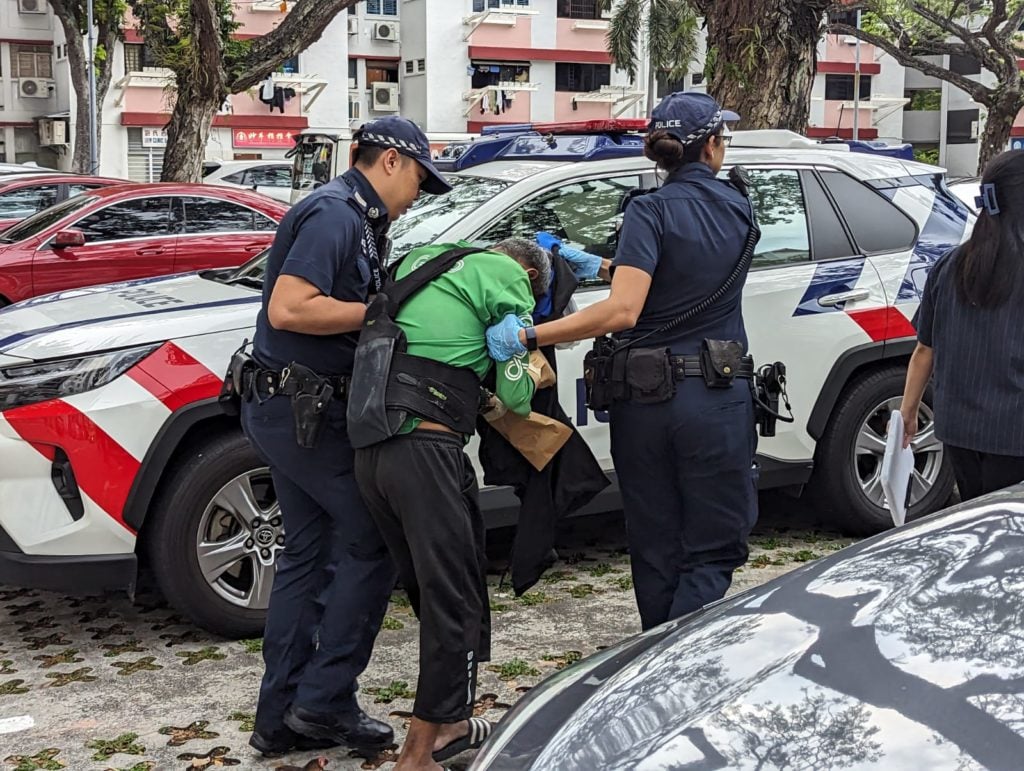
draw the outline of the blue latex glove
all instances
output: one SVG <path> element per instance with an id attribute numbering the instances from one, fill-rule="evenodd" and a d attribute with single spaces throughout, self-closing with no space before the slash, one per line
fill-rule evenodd
<path id="1" fill-rule="evenodd" d="M 601 257 L 567 245 L 562 244 L 559 249 L 559 255 L 568 262 L 576 278 L 580 280 L 590 280 L 598 277 L 603 262 Z"/>
<path id="2" fill-rule="evenodd" d="M 490 357 L 498 362 L 508 361 L 516 356 L 524 354 L 527 350 L 519 338 L 519 331 L 526 326 L 517 315 L 509 313 L 501 321 L 493 325 L 486 330 L 486 339 Z"/>
<path id="3" fill-rule="evenodd" d="M 543 231 L 536 233 L 535 239 L 538 245 L 548 251 L 552 251 L 555 246 L 561 247 L 561 241 L 551 233 Z"/>

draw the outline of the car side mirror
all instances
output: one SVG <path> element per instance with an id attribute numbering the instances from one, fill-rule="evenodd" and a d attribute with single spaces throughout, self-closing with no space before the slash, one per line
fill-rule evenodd
<path id="1" fill-rule="evenodd" d="M 66 229 L 58 232 L 55 236 L 53 242 L 53 248 L 58 249 L 78 247 L 84 246 L 86 242 L 85 234 L 81 230 L 75 229 Z"/>

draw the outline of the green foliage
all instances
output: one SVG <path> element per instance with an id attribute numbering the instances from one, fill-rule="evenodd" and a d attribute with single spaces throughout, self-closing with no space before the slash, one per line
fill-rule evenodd
<path id="1" fill-rule="evenodd" d="M 397 699 L 415 699 L 415 691 L 410 689 L 408 683 L 404 681 L 392 681 L 389 685 L 382 687 L 372 687 L 363 689 L 366 693 L 375 696 L 374 703 L 389 703 Z"/>
<path id="2" fill-rule="evenodd" d="M 910 92 L 910 103 L 906 105 L 905 110 L 912 111 L 937 111 L 941 109 L 941 89 L 925 89 L 915 90 Z"/>
<path id="3" fill-rule="evenodd" d="M 492 665 L 488 666 L 488 670 L 498 673 L 500 679 L 505 680 L 511 680 L 520 677 L 538 676 L 541 673 L 524 660 L 518 658 L 514 658 L 499 665 Z"/>
<path id="4" fill-rule="evenodd" d="M 628 72 L 635 82 L 641 53 L 646 49 L 649 53 L 654 71 L 666 73 L 669 79 L 679 79 L 687 73 L 698 52 L 699 20 L 692 6 L 685 0 L 625 0 L 614 9 L 606 39 L 606 46 L 618 68 Z M 605 0 L 604 7 L 611 7 L 610 0 Z"/>
<path id="5" fill-rule="evenodd" d="M 932 165 L 938 165 L 939 161 L 939 148 L 935 147 L 923 147 L 921 148 L 915 147 L 913 151 L 915 160 L 924 163 Z"/>

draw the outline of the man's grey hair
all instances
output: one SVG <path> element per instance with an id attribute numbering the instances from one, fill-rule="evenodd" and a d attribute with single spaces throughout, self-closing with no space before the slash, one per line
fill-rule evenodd
<path id="1" fill-rule="evenodd" d="M 543 297 L 547 292 L 550 286 L 552 278 L 552 267 L 551 256 L 548 252 L 533 241 L 524 238 L 512 237 L 503 240 L 493 245 L 492 250 L 507 254 L 528 269 L 533 267 L 537 272 L 537 276 L 531 280 L 532 292 L 535 298 Z"/>

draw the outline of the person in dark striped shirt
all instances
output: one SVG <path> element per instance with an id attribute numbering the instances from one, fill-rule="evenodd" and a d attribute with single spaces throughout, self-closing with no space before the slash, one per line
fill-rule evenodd
<path id="1" fill-rule="evenodd" d="M 985 169 L 978 204 L 981 212 L 969 240 L 939 260 L 928 277 L 917 320 L 918 343 L 910 361 L 901 410 L 905 428 L 904 447 L 916 436 L 918 409 L 929 380 L 934 376 L 935 433 L 950 453 L 961 499 L 965 501 L 1024 480 L 1024 150 L 1002 152 Z"/>

